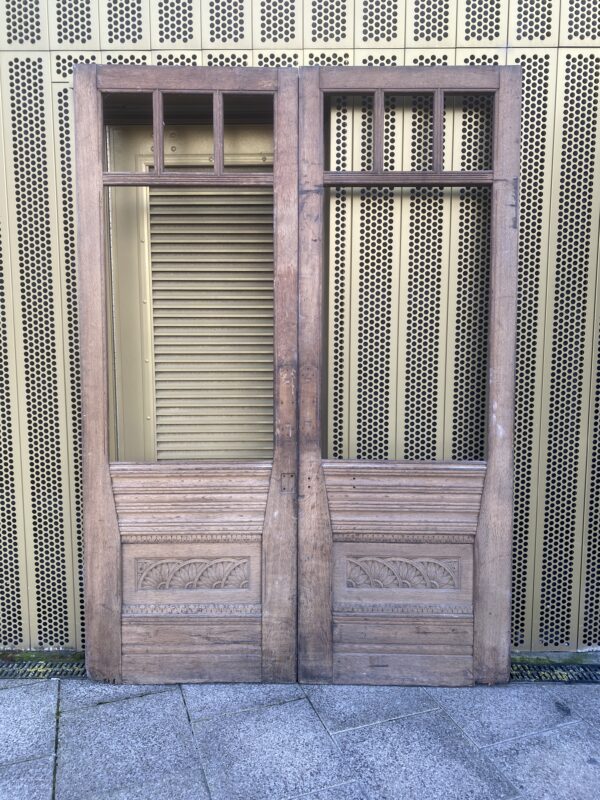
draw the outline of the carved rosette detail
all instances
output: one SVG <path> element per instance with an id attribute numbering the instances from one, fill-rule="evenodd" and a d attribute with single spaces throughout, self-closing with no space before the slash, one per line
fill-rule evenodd
<path id="1" fill-rule="evenodd" d="M 158 591 L 175 590 L 206 590 L 247 589 L 249 585 L 249 558 L 195 558 L 191 559 L 137 560 L 137 589 Z"/>
<path id="2" fill-rule="evenodd" d="M 458 559 L 452 560 L 390 558 L 368 556 L 347 558 L 346 582 L 347 588 L 356 589 L 458 589 Z"/>

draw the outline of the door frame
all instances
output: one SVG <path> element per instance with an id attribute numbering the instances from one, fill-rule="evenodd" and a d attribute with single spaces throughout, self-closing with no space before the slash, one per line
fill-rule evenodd
<path id="1" fill-rule="evenodd" d="M 297 468 L 297 304 L 288 300 L 297 296 L 298 180 L 298 74 L 294 70 L 185 67 L 128 67 L 77 65 L 74 70 L 80 329 L 82 375 L 83 517 L 85 561 L 86 666 L 91 678 L 119 682 L 122 678 L 121 655 L 122 586 L 121 543 L 109 458 L 108 437 L 108 349 L 105 235 L 105 188 L 112 186 L 273 186 L 274 197 L 274 448 L 262 540 L 262 681 L 271 682 L 296 680 L 297 560 L 296 472 Z M 104 137 L 102 113 L 102 92 L 152 92 L 155 170 L 147 174 L 102 172 Z M 163 160 L 162 92 L 209 93 L 213 95 L 214 167 L 212 173 L 164 172 Z M 224 170 L 223 135 L 223 92 L 274 94 L 274 173 L 234 173 Z M 151 473 L 155 467 L 164 471 L 164 465 L 143 465 Z M 119 473 L 127 472 L 128 464 L 120 463 Z M 130 464 L 131 470 L 139 470 L 140 464 Z"/>
<path id="2" fill-rule="evenodd" d="M 521 81 L 520 67 L 351 67 L 311 68 L 300 69 L 300 192 L 299 361 L 300 367 L 299 406 L 299 594 L 298 615 L 299 637 L 299 680 L 325 684 L 333 681 L 333 539 L 324 474 L 321 438 L 321 394 L 323 359 L 324 192 L 331 186 L 490 186 L 492 192 L 487 421 L 485 479 L 474 545 L 474 607 L 473 678 L 477 683 L 507 682 L 510 669 L 510 630 L 513 482 L 513 427 L 518 245 L 518 193 Z M 492 147 L 493 163 L 490 171 L 452 172 L 443 170 L 443 117 L 445 92 L 494 94 Z M 384 93 L 433 93 L 433 169 L 428 172 L 384 172 Z M 373 169 L 367 172 L 326 172 L 324 166 L 324 94 L 361 93 L 373 93 Z M 461 466 L 455 462 L 446 463 L 450 469 Z"/>

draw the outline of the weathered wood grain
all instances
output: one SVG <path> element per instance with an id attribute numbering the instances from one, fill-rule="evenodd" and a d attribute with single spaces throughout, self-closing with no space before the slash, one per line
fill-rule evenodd
<path id="1" fill-rule="evenodd" d="M 475 548 L 476 572 L 475 597 L 475 681 L 481 683 L 500 683 L 509 680 L 513 485 L 513 445 L 518 236 L 518 192 L 521 74 L 519 66 L 501 70 L 501 80 L 494 111 L 494 168 L 495 180 L 492 196 L 488 392 L 487 429 L 487 471 Z"/>
<path id="2" fill-rule="evenodd" d="M 274 452 L 263 536 L 263 631 L 262 680 L 268 682 L 296 681 L 297 671 L 297 490 L 298 456 L 297 395 L 298 369 L 298 308 L 296 300 L 298 289 L 298 81 L 296 72 L 281 70 L 278 75 L 278 92 L 275 103 L 274 214 L 275 267 L 274 284 Z"/>
<path id="3" fill-rule="evenodd" d="M 321 459 L 321 430 L 320 401 L 321 391 L 323 275 L 323 191 L 321 180 L 323 157 L 323 111 L 319 85 L 319 71 L 315 67 L 301 70 L 300 113 L 300 205 L 299 270 L 299 352 L 300 374 L 299 397 L 299 458 L 298 611 L 298 675 L 302 682 L 332 682 L 332 605 L 331 592 L 332 570 L 332 538 Z"/>
<path id="4" fill-rule="evenodd" d="M 86 666 L 89 676 L 95 680 L 117 681 L 121 680 L 121 637 L 120 622 L 121 600 L 120 549 L 119 535 L 108 465 L 108 350 L 104 245 L 104 200 L 101 171 L 103 139 L 101 125 L 100 97 L 96 85 L 97 68 L 92 65 L 77 65 L 74 72 L 74 95 L 76 140 L 77 246 L 82 398 L 83 516 L 85 564 Z"/>

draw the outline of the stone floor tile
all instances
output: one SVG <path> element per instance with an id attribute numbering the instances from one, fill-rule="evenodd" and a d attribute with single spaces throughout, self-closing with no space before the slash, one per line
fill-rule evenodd
<path id="1" fill-rule="evenodd" d="M 60 693 L 60 708 L 62 712 L 127 698 L 170 690 L 176 692 L 179 688 L 175 685 L 168 686 L 164 685 L 117 685 L 92 681 L 85 679 L 62 679 Z"/>
<path id="2" fill-rule="evenodd" d="M 205 782 L 201 767 L 199 766 L 189 772 L 181 774 L 175 774 L 142 786 L 126 788 L 99 796 L 95 794 L 93 800 L 208 800 L 208 793 L 205 788 Z"/>
<path id="3" fill-rule="evenodd" d="M 191 773 L 199 768 L 199 760 L 184 704 L 179 691 L 169 691 L 98 705 L 61 714 L 58 732 L 58 756 L 56 782 L 56 800 L 79 800 L 85 797 L 102 797 L 106 795 L 138 791 L 140 787 L 151 786 L 161 781 L 168 783 L 170 777 Z M 196 800 L 209 797 L 197 771 Z"/>
<path id="4" fill-rule="evenodd" d="M 55 744 L 58 681 L 44 681 L 34 685 L 22 685 L 0 691 L 0 763 L 8 763 L 20 760 L 39 758 L 53 753 Z"/>
<path id="5" fill-rule="evenodd" d="M 233 713 L 261 706 L 272 705 L 305 697 L 303 689 L 296 684 L 249 684 L 198 684 L 182 685 L 185 702 L 192 720 L 214 716 Z"/>
<path id="6" fill-rule="evenodd" d="M 286 800 L 377 800 L 373 795 L 369 795 L 364 787 L 358 781 L 353 782 L 307 794 L 286 798 Z"/>
<path id="7" fill-rule="evenodd" d="M 53 791 L 54 756 L 47 756 L 44 758 L 20 762 L 0 767 L 0 800 L 51 800 Z"/>
<path id="8" fill-rule="evenodd" d="M 585 723 L 578 721 L 555 730 L 500 743 L 483 751 L 503 773 L 510 776 L 512 782 L 527 800 L 591 800 L 600 796 L 600 734 Z"/>
<path id="9" fill-rule="evenodd" d="M 195 722 L 194 728 L 211 796 L 215 800 L 274 800 L 348 782 L 354 777 L 345 766 L 338 749 L 306 699 L 288 703 L 254 709 L 243 713 Z"/>
<path id="10" fill-rule="evenodd" d="M 433 711 L 339 733 L 333 736 L 359 778 L 366 787 L 369 800 L 398 800 L 406 798 L 418 798 L 422 800 L 498 800 L 515 797 L 516 792 L 513 786 L 461 732 L 444 712 Z"/>
<path id="11" fill-rule="evenodd" d="M 6 679 L 0 679 L 0 690 L 11 688 L 18 688 L 25 685 L 39 684 L 44 681 L 40 679 L 34 679 L 30 680 L 19 678 L 10 678 Z"/>
<path id="12" fill-rule="evenodd" d="M 565 705 L 573 712 L 592 724 L 597 725 L 600 718 L 600 684 L 547 684 L 543 687 L 559 701 Z"/>
<path id="13" fill-rule="evenodd" d="M 333 732 L 366 725 L 433 709 L 440 708 L 424 689 L 415 687 L 330 685 L 306 685 L 304 689 L 311 703 L 328 729 Z"/>
<path id="14" fill-rule="evenodd" d="M 552 728 L 573 720 L 569 708 L 559 701 L 555 701 L 541 685 L 515 683 L 502 686 L 487 687 L 483 686 L 451 689 L 433 688 L 427 690 L 430 694 L 469 737 L 479 746 L 486 746 L 496 742 Z"/>

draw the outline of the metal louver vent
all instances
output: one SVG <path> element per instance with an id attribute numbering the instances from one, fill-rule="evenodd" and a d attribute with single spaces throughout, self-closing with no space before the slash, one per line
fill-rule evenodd
<path id="1" fill-rule="evenodd" d="M 264 459 L 272 456 L 273 400 L 273 201 L 271 189 L 228 189 L 150 190 L 150 219 L 156 420 L 156 451 L 158 460 L 211 459 Z"/>

